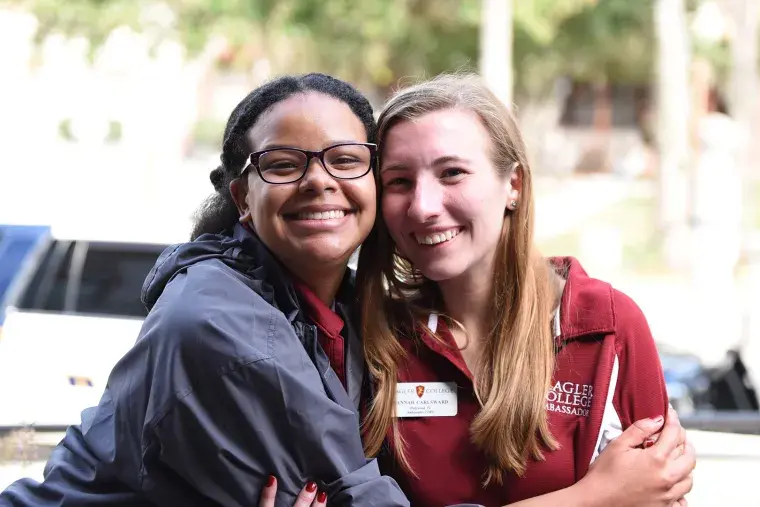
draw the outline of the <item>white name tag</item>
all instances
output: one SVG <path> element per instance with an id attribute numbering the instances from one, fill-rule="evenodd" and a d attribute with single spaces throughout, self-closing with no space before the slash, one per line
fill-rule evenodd
<path id="1" fill-rule="evenodd" d="M 398 383 L 396 389 L 396 417 L 402 418 L 407 417 L 432 417 L 453 416 L 457 415 L 457 388 L 455 382 L 421 382 L 419 383 Z"/>

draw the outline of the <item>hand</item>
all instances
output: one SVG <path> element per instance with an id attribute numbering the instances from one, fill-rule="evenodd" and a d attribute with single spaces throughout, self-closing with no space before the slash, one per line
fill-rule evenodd
<path id="1" fill-rule="evenodd" d="M 315 482 L 310 482 L 301 490 L 292 507 L 326 507 L 327 499 L 326 493 L 317 491 L 317 486 Z M 275 477 L 270 476 L 268 481 L 262 492 L 259 502 L 258 507 L 275 507 L 275 503 L 277 488 L 277 482 Z"/>
<path id="2" fill-rule="evenodd" d="M 617 507 L 640 506 L 670 507 L 687 505 L 684 497 L 691 489 L 693 484 L 691 474 L 696 464 L 696 457 L 693 445 L 689 442 L 674 410 L 670 409 L 661 433 L 654 443 L 645 449 L 639 448 L 661 428 L 662 421 L 647 419 L 636 422 L 608 445 L 591 467 L 588 474 L 579 482 L 590 491 L 588 497 L 598 499 L 601 505 L 613 505 Z"/>

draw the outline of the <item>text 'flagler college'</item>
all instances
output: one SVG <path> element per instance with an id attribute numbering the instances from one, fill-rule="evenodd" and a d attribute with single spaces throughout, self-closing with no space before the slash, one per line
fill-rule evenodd
<path id="1" fill-rule="evenodd" d="M 546 409 L 549 411 L 571 415 L 587 417 L 593 396 L 593 385 L 557 381 L 547 395 Z"/>

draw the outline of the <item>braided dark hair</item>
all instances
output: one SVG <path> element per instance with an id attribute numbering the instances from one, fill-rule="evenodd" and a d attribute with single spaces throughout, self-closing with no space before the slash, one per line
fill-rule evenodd
<path id="1" fill-rule="evenodd" d="M 196 212 L 191 240 L 205 233 L 216 234 L 231 230 L 239 217 L 237 209 L 229 190 L 229 183 L 237 177 L 249 153 L 246 134 L 254 125 L 264 112 L 276 104 L 298 93 L 318 92 L 342 101 L 350 108 L 363 124 L 367 134 L 368 142 L 374 142 L 375 138 L 376 125 L 371 104 L 356 88 L 346 82 L 324 74 L 312 73 L 304 75 L 279 77 L 255 89 L 238 104 L 231 114 L 225 129 L 220 165 L 210 173 L 209 177 L 216 192 L 203 202 Z"/>

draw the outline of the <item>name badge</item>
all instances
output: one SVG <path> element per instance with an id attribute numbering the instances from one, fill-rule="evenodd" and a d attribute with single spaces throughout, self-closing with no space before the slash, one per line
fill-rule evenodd
<path id="1" fill-rule="evenodd" d="M 430 382 L 408 383 L 398 383 L 396 389 L 396 417 L 402 418 L 407 417 L 441 417 L 457 415 L 457 387 L 455 382 Z"/>

